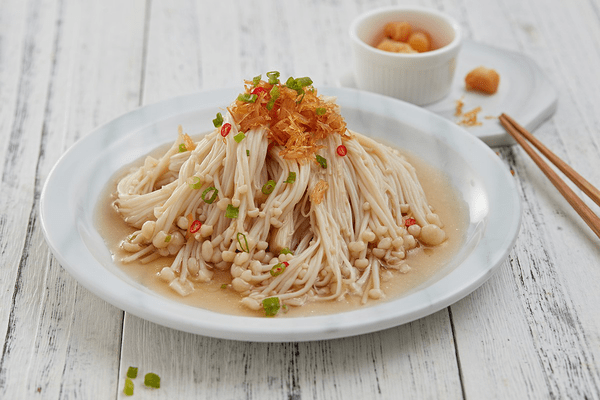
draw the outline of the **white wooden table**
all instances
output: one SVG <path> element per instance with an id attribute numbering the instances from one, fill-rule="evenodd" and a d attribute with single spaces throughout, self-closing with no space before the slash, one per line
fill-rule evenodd
<path id="1" fill-rule="evenodd" d="M 162 376 L 161 390 L 146 390 L 138 377 L 134 399 L 341 399 L 364 398 L 457 399 L 600 399 L 600 242 L 519 147 L 498 148 L 499 156 L 514 173 L 524 209 L 520 234 L 511 254 L 491 280 L 463 300 L 424 319 L 376 333 L 330 341 L 279 344 L 235 342 L 193 335 L 155 325 L 113 307 L 84 289 L 60 267 L 43 240 L 38 213 L 40 190 L 53 164 L 70 145 L 99 125 L 141 105 L 200 90 L 229 86 L 274 68 L 284 75 L 310 75 L 317 85 L 335 85 L 350 63 L 349 23 L 360 13 L 391 1 L 115 0 L 0 0 L 0 284 L 0 399 L 122 399 L 127 366 L 137 365 L 142 373 L 152 371 Z M 419 4 L 446 11 L 458 20 L 470 39 L 527 54 L 539 64 L 560 93 L 557 113 L 535 131 L 536 136 L 593 183 L 600 186 L 600 0 L 412 0 L 402 4 Z"/>

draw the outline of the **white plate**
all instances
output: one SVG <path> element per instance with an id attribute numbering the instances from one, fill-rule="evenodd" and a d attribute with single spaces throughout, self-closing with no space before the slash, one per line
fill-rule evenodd
<path id="1" fill-rule="evenodd" d="M 178 303 L 160 296 L 136 282 L 113 264 L 110 253 L 94 225 L 94 210 L 102 189 L 117 170 L 162 144 L 173 142 L 179 123 L 190 133 L 208 132 L 212 127 L 212 120 L 217 112 L 236 98 L 240 88 L 212 91 L 176 98 L 135 110 L 95 130 L 76 143 L 62 156 L 49 175 L 41 196 L 41 221 L 46 240 L 61 265 L 86 288 L 108 302 L 126 311 L 156 323 L 184 331 L 220 338 L 254 341 L 300 341 L 336 338 L 371 332 L 399 325 L 433 313 L 461 299 L 482 284 L 503 261 L 514 244 L 520 224 L 520 204 L 513 178 L 495 153 L 476 138 L 450 122 L 421 108 L 391 98 L 345 88 L 322 88 L 319 93 L 336 96 L 350 128 L 396 144 L 448 173 L 450 179 L 469 205 L 470 219 L 466 243 L 457 256 L 434 278 L 405 296 L 388 302 L 372 302 L 372 306 L 333 315 L 292 318 L 260 318 L 235 316 L 216 313 Z"/>
<path id="2" fill-rule="evenodd" d="M 471 41 L 465 40 L 458 56 L 456 71 L 450 94 L 442 100 L 423 107 L 453 122 L 459 120 L 455 115 L 457 100 L 462 98 L 464 102 L 463 113 L 480 106 L 482 110 L 478 115 L 481 126 L 466 127 L 465 129 L 491 146 L 515 144 L 514 139 L 505 131 L 496 118 L 490 119 L 485 116 L 496 117 L 503 113 L 508 114 L 528 130 L 532 131 L 553 114 L 557 104 L 557 92 L 535 62 L 525 55 Z M 474 92 L 467 92 L 464 88 L 464 79 L 468 72 L 481 65 L 494 69 L 500 74 L 500 83 L 497 92 L 493 95 L 487 95 Z M 355 83 L 351 73 L 346 73 L 341 79 L 340 86 L 355 88 Z"/>

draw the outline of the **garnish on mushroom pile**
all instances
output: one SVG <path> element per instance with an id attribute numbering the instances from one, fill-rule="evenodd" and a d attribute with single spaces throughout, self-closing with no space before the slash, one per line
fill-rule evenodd
<path id="1" fill-rule="evenodd" d="M 269 141 L 284 147 L 280 155 L 286 159 L 304 159 L 311 158 L 322 145 L 317 144 L 329 134 L 338 134 L 347 137 L 346 124 L 339 112 L 339 107 L 333 102 L 328 102 L 318 95 L 311 79 L 307 77 L 293 79 L 291 76 L 284 85 L 279 79 L 279 72 L 273 71 L 266 73 L 268 81 L 262 80 L 260 75 L 250 81 L 245 81 L 245 90 L 229 108 L 234 120 L 240 127 L 241 131 L 246 132 L 253 128 L 267 127 Z"/>

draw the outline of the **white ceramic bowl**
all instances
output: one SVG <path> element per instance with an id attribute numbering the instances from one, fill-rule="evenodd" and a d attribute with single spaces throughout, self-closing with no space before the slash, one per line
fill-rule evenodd
<path id="1" fill-rule="evenodd" d="M 403 7 L 393 6 L 376 9 L 361 15 L 351 24 L 350 31 L 354 61 L 354 74 L 358 88 L 390 96 L 419 105 L 424 105 L 440 100 L 449 93 L 456 68 L 456 62 L 462 39 L 461 29 L 457 22 L 447 15 L 436 10 L 418 7 Z M 414 30 L 421 30 L 429 33 L 434 50 L 422 53 L 394 53 L 380 50 L 375 47 L 384 36 L 383 31 L 386 24 L 393 21 L 408 22 Z"/>

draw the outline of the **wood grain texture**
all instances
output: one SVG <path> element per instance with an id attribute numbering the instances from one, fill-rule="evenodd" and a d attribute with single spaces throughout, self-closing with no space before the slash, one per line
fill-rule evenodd
<path id="1" fill-rule="evenodd" d="M 135 398 L 154 399 L 345 399 L 349 398 L 498 399 L 600 399 L 600 246 L 598 240 L 520 148 L 497 149 L 507 169 L 513 170 L 524 209 L 519 240 L 496 275 L 475 292 L 446 309 L 406 325 L 371 334 L 336 340 L 301 343 L 246 343 L 209 338 L 165 328 L 120 311 L 85 290 L 62 269 L 46 247 L 39 224 L 38 206 L 41 187 L 55 161 L 77 140 L 101 124 L 141 105 L 201 90 L 231 86 L 268 70 L 279 70 L 284 75 L 311 76 L 317 85 L 333 85 L 352 67 L 347 31 L 352 18 L 371 8 L 393 4 L 420 5 L 441 9 L 457 19 L 470 39 L 527 54 L 537 62 L 561 95 L 556 114 L 533 133 L 594 185 L 600 186 L 600 114 L 596 111 L 600 100 L 600 2 L 596 0 L 499 0 L 323 1 L 229 0 L 214 2 L 195 0 L 78 1 L 74 0 L 1 0 L 0 5 L 0 311 L 0 399 L 121 398 L 127 367 L 138 366 Z M 162 376 L 161 390 L 144 388 L 142 374 L 152 371 Z"/>

